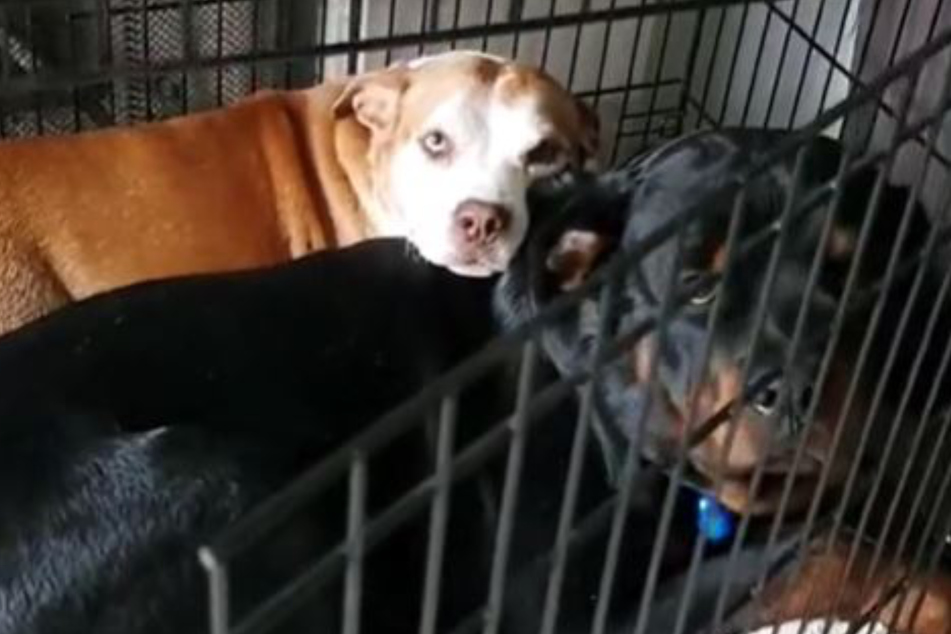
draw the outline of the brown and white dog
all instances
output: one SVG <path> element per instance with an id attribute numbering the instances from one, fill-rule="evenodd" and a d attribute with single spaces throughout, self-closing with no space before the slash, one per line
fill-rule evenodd
<path id="1" fill-rule="evenodd" d="M 485 276 L 504 269 L 528 227 L 525 191 L 534 180 L 565 170 L 590 168 L 597 148 L 597 120 L 590 111 L 542 71 L 481 53 L 455 52 L 428 57 L 302 91 L 261 93 L 228 108 L 135 127 L 0 144 L 0 332 L 8 331 L 67 302 L 138 281 L 190 273 L 230 270 L 266 265 L 379 236 L 406 236 L 426 259 L 464 275 Z"/>

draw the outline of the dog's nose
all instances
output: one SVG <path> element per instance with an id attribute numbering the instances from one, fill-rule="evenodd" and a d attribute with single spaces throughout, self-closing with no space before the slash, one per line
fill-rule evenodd
<path id="1" fill-rule="evenodd" d="M 500 205 L 473 200 L 462 203 L 458 208 L 455 215 L 455 230 L 460 241 L 464 244 L 470 246 L 487 246 L 493 243 L 502 235 L 509 225 L 511 213 Z"/>

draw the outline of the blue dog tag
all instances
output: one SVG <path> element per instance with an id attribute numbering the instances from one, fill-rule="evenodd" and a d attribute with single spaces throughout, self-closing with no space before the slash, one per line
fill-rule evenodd
<path id="1" fill-rule="evenodd" d="M 697 528 L 711 543 L 716 544 L 728 539 L 733 533 L 734 528 L 732 514 L 721 505 L 712 497 L 704 495 L 697 499 Z"/>

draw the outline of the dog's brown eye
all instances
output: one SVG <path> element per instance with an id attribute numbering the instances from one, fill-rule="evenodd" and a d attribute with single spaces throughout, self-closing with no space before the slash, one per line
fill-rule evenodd
<path id="1" fill-rule="evenodd" d="M 538 166 L 549 166 L 555 164 L 561 158 L 562 150 L 559 144 L 552 139 L 543 139 L 527 152 L 525 156 L 525 162 L 527 167 Z"/>
<path id="2" fill-rule="evenodd" d="M 424 151 L 432 158 L 445 158 L 451 153 L 451 143 L 447 135 L 441 131 L 437 130 L 433 130 L 425 134 L 420 140 L 421 145 Z"/>
<path id="3" fill-rule="evenodd" d="M 690 304 L 697 306 L 705 305 L 711 302 L 716 296 L 717 282 L 715 278 L 701 271 L 692 271 L 688 270 L 683 272 L 680 277 L 681 286 L 688 295 Z"/>

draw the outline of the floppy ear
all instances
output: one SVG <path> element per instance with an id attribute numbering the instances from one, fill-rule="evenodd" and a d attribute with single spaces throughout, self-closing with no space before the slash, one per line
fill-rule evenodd
<path id="1" fill-rule="evenodd" d="M 397 120 L 402 97 L 408 83 L 408 68 L 403 64 L 397 64 L 382 70 L 369 73 L 353 78 L 333 104 L 333 114 L 337 119 L 353 115 L 359 123 L 367 128 L 374 134 L 385 134 L 391 132 Z"/>
<path id="2" fill-rule="evenodd" d="M 589 277 L 601 257 L 613 249 L 615 239 L 607 235 L 588 229 L 569 229 L 562 234 L 548 253 L 545 262 L 546 269 L 552 274 L 558 287 L 565 292 L 575 289 Z"/>
<path id="3" fill-rule="evenodd" d="M 869 243 L 890 254 L 903 222 L 909 222 L 902 246 L 903 255 L 907 256 L 919 252 L 924 248 L 931 230 L 931 222 L 919 201 L 910 199 L 912 192 L 908 187 L 894 185 L 886 182 L 881 192 L 873 224 L 869 229 Z M 827 245 L 828 256 L 834 261 L 849 261 L 857 250 L 858 239 L 869 214 L 873 212 L 871 195 L 878 177 L 878 169 L 866 168 L 851 177 L 845 186 L 845 192 L 837 220 Z M 886 258 L 872 258 L 877 261 L 872 264 L 867 254 L 864 259 L 875 266 L 871 268 L 883 274 Z M 911 218 L 905 219 L 905 213 L 910 213 Z"/>
<path id="4" fill-rule="evenodd" d="M 581 164 L 582 169 L 587 172 L 597 171 L 598 163 L 597 155 L 600 147 L 600 122 L 598 114 L 581 99 L 576 98 L 575 102 L 578 109 L 581 126 L 580 144 L 584 154 Z"/>

